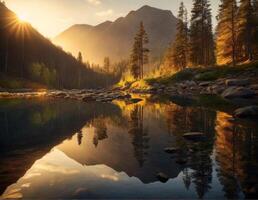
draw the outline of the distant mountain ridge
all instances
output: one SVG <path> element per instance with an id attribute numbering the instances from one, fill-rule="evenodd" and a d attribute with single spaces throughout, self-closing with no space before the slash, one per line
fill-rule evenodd
<path id="1" fill-rule="evenodd" d="M 74 25 L 63 32 L 53 39 L 54 43 L 60 46 L 65 50 L 70 52 L 76 56 L 80 50 L 82 52 L 85 59 L 93 61 L 97 63 L 102 64 L 104 56 L 109 56 L 112 61 L 116 61 L 127 58 L 129 57 L 134 37 L 139 27 L 140 22 L 143 21 L 144 25 L 149 37 L 151 54 L 153 58 L 159 58 L 164 51 L 175 36 L 177 18 L 168 10 L 164 10 L 148 6 L 144 6 L 137 10 L 129 12 L 127 16 L 119 18 L 113 22 L 107 21 L 96 26 L 85 25 L 83 24 Z"/>

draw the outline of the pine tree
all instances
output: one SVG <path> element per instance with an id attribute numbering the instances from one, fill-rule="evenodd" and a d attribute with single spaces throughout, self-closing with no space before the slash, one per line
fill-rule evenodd
<path id="1" fill-rule="evenodd" d="M 78 88 L 81 88 L 81 82 L 82 76 L 81 73 L 82 75 L 81 69 L 82 68 L 78 68 Z M 79 63 L 83 63 L 82 53 L 80 52 L 79 51 L 77 59 Z"/>
<path id="2" fill-rule="evenodd" d="M 171 49 L 172 51 L 172 62 L 176 70 L 180 70 L 184 69 L 187 65 L 188 57 L 188 28 L 187 15 L 187 11 L 183 3 L 184 2 L 181 2 L 178 15 L 177 30 L 176 38 L 173 44 Z"/>
<path id="3" fill-rule="evenodd" d="M 231 63 L 234 67 L 236 64 L 236 50 L 237 45 L 236 36 L 236 25 L 237 7 L 236 0 L 221 0 L 221 3 L 219 11 L 218 20 L 216 44 L 217 56 L 217 60 L 218 64 L 226 64 Z"/>
<path id="4" fill-rule="evenodd" d="M 197 66 L 205 66 L 210 65 L 215 63 L 214 45 L 214 41 L 212 29 L 212 18 L 209 0 L 194 0 L 190 28 L 190 61 L 192 65 Z"/>
<path id="5" fill-rule="evenodd" d="M 241 0 L 237 18 L 237 44 L 238 46 L 237 51 L 238 49 L 237 56 L 237 60 L 242 61 L 249 60 L 253 60 L 254 38 L 253 39 L 254 35 L 253 36 L 254 30 L 254 21 L 251 0 Z"/>
<path id="6" fill-rule="evenodd" d="M 110 71 L 110 58 L 109 57 L 105 57 L 104 60 L 104 68 L 105 72 L 109 73 Z"/>
<path id="7" fill-rule="evenodd" d="M 83 63 L 82 53 L 80 51 L 78 54 L 77 60 L 81 63 Z"/>
<path id="8" fill-rule="evenodd" d="M 135 38 L 131 56 L 131 73 L 134 77 L 136 79 L 143 78 L 144 74 L 144 65 L 148 63 L 148 59 L 149 49 L 145 46 L 149 43 L 148 36 L 144 28 L 143 21 L 142 23 L 141 21 L 139 30 Z"/>

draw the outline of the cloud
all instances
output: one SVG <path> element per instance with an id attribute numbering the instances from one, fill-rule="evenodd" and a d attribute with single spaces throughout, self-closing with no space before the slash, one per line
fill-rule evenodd
<path id="1" fill-rule="evenodd" d="M 109 10 L 98 12 L 95 14 L 100 17 L 104 17 L 108 16 L 113 15 L 114 11 L 111 9 L 107 9 Z"/>
<path id="2" fill-rule="evenodd" d="M 99 0 L 87 0 L 88 2 L 89 3 L 95 6 L 97 6 L 101 4 L 101 1 Z"/>

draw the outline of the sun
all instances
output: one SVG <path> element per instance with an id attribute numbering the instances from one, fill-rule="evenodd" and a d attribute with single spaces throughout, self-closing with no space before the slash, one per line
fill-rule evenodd
<path id="1" fill-rule="evenodd" d="M 21 23 L 25 23 L 27 20 L 27 18 L 25 14 L 18 14 L 18 18 Z"/>

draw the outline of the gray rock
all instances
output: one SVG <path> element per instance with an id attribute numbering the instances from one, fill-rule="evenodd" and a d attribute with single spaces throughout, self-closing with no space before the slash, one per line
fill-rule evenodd
<path id="1" fill-rule="evenodd" d="M 58 92 L 60 93 L 55 94 L 55 97 L 59 98 L 63 98 L 67 96 L 67 93 L 63 92 Z"/>
<path id="2" fill-rule="evenodd" d="M 254 91 L 250 89 L 242 87 L 231 87 L 227 89 L 220 95 L 224 98 L 229 98 L 227 99 L 236 98 L 247 98 L 254 97 L 256 95 Z"/>
<path id="3" fill-rule="evenodd" d="M 199 86 L 204 87 L 205 87 L 209 86 L 211 82 L 210 81 L 207 81 L 199 83 Z"/>
<path id="4" fill-rule="evenodd" d="M 0 98 L 3 98 L 10 97 L 12 94 L 8 92 L 1 92 L 0 94 Z"/>
<path id="5" fill-rule="evenodd" d="M 92 97 L 94 96 L 86 96 L 81 99 L 86 102 L 91 102 L 95 100 L 96 99 Z"/>
<path id="6" fill-rule="evenodd" d="M 225 87 L 217 85 L 215 85 L 215 88 L 214 86 L 212 90 L 213 94 L 220 95 L 225 89 Z"/>
<path id="7" fill-rule="evenodd" d="M 205 138 L 205 134 L 200 132 L 188 132 L 190 133 L 186 133 L 182 136 L 186 139 L 189 140 L 200 140 Z"/>
<path id="8" fill-rule="evenodd" d="M 258 106 L 250 106 L 246 107 L 240 108 L 235 111 L 234 115 L 239 118 L 257 117 L 258 117 Z"/>
<path id="9" fill-rule="evenodd" d="M 185 85 L 189 87 L 194 86 L 196 86 L 197 85 L 195 81 L 187 81 L 186 80 Z"/>
<path id="10" fill-rule="evenodd" d="M 249 87 L 254 90 L 258 90 L 258 84 L 254 84 Z"/>
<path id="11" fill-rule="evenodd" d="M 161 172 L 157 174 L 157 176 L 158 180 L 162 182 L 162 183 L 166 183 L 169 179 L 169 177 L 165 174 Z"/>
<path id="12" fill-rule="evenodd" d="M 250 81 L 247 79 L 229 79 L 225 81 L 225 84 L 228 86 L 246 86 L 250 84 Z"/>

